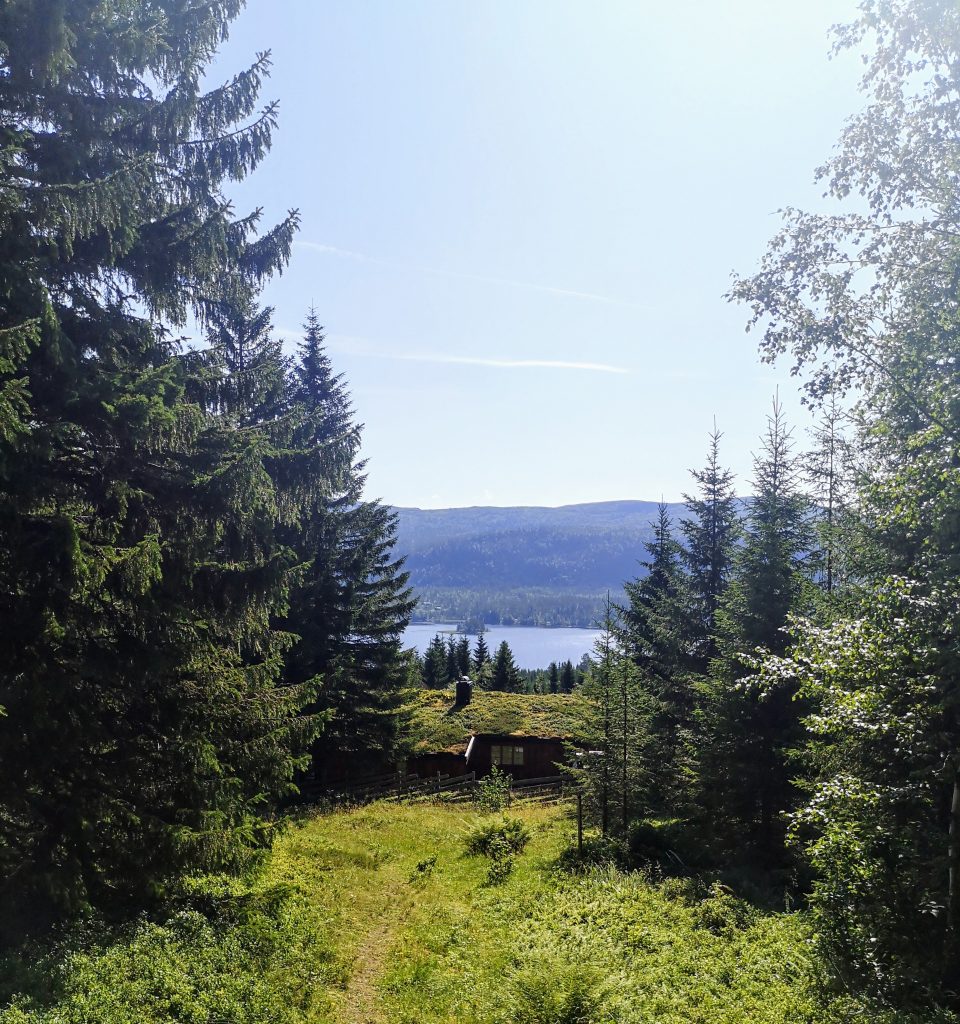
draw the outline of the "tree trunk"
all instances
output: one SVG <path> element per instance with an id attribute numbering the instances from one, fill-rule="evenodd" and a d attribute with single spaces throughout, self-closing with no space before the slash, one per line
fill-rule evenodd
<path id="1" fill-rule="evenodd" d="M 960 977 L 960 910 L 960 772 L 955 765 L 954 772 L 949 827 L 948 863 L 949 869 L 947 908 L 947 929 L 945 955 L 945 973 L 947 978 L 955 980 Z"/>

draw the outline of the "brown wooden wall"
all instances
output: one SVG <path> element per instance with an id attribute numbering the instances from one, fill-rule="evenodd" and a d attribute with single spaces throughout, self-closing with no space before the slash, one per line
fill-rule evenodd
<path id="1" fill-rule="evenodd" d="M 565 763 L 564 742 L 558 738 L 524 737 L 504 735 L 483 734 L 475 736 L 465 770 L 475 771 L 478 777 L 490 774 L 493 766 L 492 755 L 494 746 L 523 749 L 523 764 L 499 763 L 499 769 L 517 779 L 549 777 L 559 774 L 561 765 Z"/>
<path id="2" fill-rule="evenodd" d="M 408 774 L 416 775 L 421 778 L 434 777 L 438 774 L 454 777 L 463 775 L 467 773 L 466 761 L 463 753 L 441 751 L 437 752 L 413 755 L 408 759 L 407 766 Z"/>

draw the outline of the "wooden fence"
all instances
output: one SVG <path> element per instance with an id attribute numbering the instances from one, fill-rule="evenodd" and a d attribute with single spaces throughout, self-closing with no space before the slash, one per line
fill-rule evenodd
<path id="1" fill-rule="evenodd" d="M 439 775 L 425 778 L 397 773 L 372 777 L 331 788 L 323 788 L 310 782 L 301 785 L 301 796 L 306 802 L 324 805 L 346 806 L 367 804 L 377 800 L 391 799 L 400 802 L 467 802 L 476 798 L 477 780 L 475 772 L 460 776 Z M 547 802 L 557 801 L 573 795 L 574 789 L 561 775 L 529 779 L 512 780 L 507 795 L 508 805 L 517 800 Z"/>

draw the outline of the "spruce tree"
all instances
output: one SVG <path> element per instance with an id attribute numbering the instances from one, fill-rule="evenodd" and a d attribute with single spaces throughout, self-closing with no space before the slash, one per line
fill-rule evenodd
<path id="1" fill-rule="evenodd" d="M 479 672 L 490 660 L 490 654 L 482 631 L 477 636 L 477 640 L 473 656 L 473 664 L 475 671 Z"/>
<path id="2" fill-rule="evenodd" d="M 775 859 L 782 854 L 783 815 L 796 801 L 789 759 L 801 740 L 802 707 L 795 699 L 796 687 L 789 684 L 766 688 L 753 677 L 757 650 L 782 655 L 789 641 L 784 630 L 789 612 L 802 612 L 808 580 L 805 562 L 812 545 L 808 501 L 800 491 L 801 469 L 779 400 L 775 398 L 760 452 L 754 459 L 754 493 L 746 519 L 743 543 L 736 555 L 733 576 L 718 614 L 720 657 L 716 663 L 709 742 L 702 748 L 705 759 L 701 778 L 722 805 L 728 826 L 736 821 L 746 826 L 762 856 Z"/>
<path id="3" fill-rule="evenodd" d="M 186 0 L 120 5 L 100 0 L 77 0 L 68 4 L 14 3 L 0 8 L 0 117 L 7 128 L 0 150 L 0 533 L 0 769 L 0 864 L 5 906 L 29 906 L 32 916 L 95 905 L 129 913 L 184 868 L 229 868 L 242 862 L 272 835 L 261 808 L 283 792 L 295 767 L 302 690 L 274 691 L 282 641 L 272 635 L 269 618 L 283 604 L 292 558 L 272 543 L 280 494 L 264 467 L 268 444 L 256 430 L 239 440 L 206 402 L 219 383 L 205 356 L 183 350 L 176 338 L 192 314 L 203 324 L 225 304 L 244 304 L 289 255 L 296 216 L 258 236 L 258 213 L 235 219 L 223 187 L 252 172 L 269 147 L 275 107 L 255 111 L 268 55 L 224 86 L 205 93 L 199 87 L 207 65 L 241 5 L 238 0 L 200 6 Z"/>
<path id="4" fill-rule="evenodd" d="M 684 495 L 684 500 L 690 515 L 679 523 L 685 542 L 682 555 L 687 574 L 687 610 L 690 626 L 690 651 L 693 668 L 703 674 L 716 654 L 717 613 L 729 579 L 736 543 L 740 530 L 737 500 L 732 486 L 733 474 L 720 466 L 719 443 L 722 435 L 715 426 L 710 435 L 707 460 L 703 469 L 690 471 L 699 488 L 696 496 Z"/>
<path id="5" fill-rule="evenodd" d="M 810 432 L 814 447 L 804 456 L 804 467 L 814 505 L 814 532 L 816 547 L 812 561 L 812 573 L 826 600 L 828 616 L 837 603 L 836 598 L 843 595 L 847 582 L 854 571 L 853 562 L 857 549 L 861 546 L 857 521 L 852 502 L 853 452 L 844 431 L 847 418 L 838 402 L 835 391 L 824 399 L 818 420 Z"/>
<path id="6" fill-rule="evenodd" d="M 559 682 L 559 691 L 568 694 L 573 692 L 576 682 L 575 671 L 571 660 L 564 661 L 560 667 Z"/>
<path id="7" fill-rule="evenodd" d="M 320 461 L 303 492 L 308 505 L 284 535 L 304 566 L 280 625 L 300 637 L 287 658 L 285 681 L 314 686 L 318 691 L 309 711 L 325 720 L 325 727 L 311 747 L 313 777 L 324 782 L 345 765 L 362 763 L 386 769 L 400 756 L 408 671 L 402 648 L 402 635 L 414 606 L 401 560 L 394 558 L 397 515 L 377 502 L 363 501 L 363 463 L 358 461 L 361 428 L 353 422 L 351 401 L 342 376 L 335 374 L 324 347 L 323 333 L 315 312 L 310 310 L 293 373 L 292 446 L 304 462 Z"/>
<path id="8" fill-rule="evenodd" d="M 587 752 L 581 767 L 574 772 L 583 789 L 586 813 L 600 827 L 602 835 L 615 834 L 625 837 L 631 820 L 650 810 L 648 799 L 651 789 L 647 775 L 651 754 L 648 725 L 650 717 L 649 694 L 641 682 L 639 670 L 618 644 L 614 606 L 607 598 L 601 634 L 596 641 L 593 662 L 583 684 L 583 692 L 590 700 L 594 711 L 588 727 Z"/>
<path id="9" fill-rule="evenodd" d="M 429 689 L 442 689 L 445 684 L 446 662 L 446 653 L 442 638 L 437 634 L 431 641 L 424 656 L 423 667 L 423 685 Z"/>
<path id="10" fill-rule="evenodd" d="M 651 744 L 654 750 L 646 780 L 651 790 L 644 795 L 643 804 L 674 813 L 685 772 L 684 746 L 690 732 L 694 708 L 694 691 L 690 674 L 685 581 L 682 574 L 681 550 L 672 533 L 672 525 L 666 505 L 660 502 L 652 540 L 645 545 L 649 557 L 640 563 L 647 573 L 624 585 L 628 602 L 620 611 L 616 625 L 618 640 L 624 652 L 639 669 L 640 684 L 646 691 L 646 704 L 653 710 L 649 726 Z"/>
<path id="11" fill-rule="evenodd" d="M 447 683 L 454 683 L 459 677 L 459 666 L 458 643 L 457 638 L 451 635 L 447 638 L 445 677 Z"/>
<path id="12" fill-rule="evenodd" d="M 457 670 L 460 676 L 469 675 L 471 662 L 471 657 L 469 639 L 465 634 L 457 640 Z"/>
<path id="13" fill-rule="evenodd" d="M 558 667 L 556 662 L 551 662 L 548 668 L 549 690 L 550 693 L 558 693 L 560 688 L 560 676 Z"/>
<path id="14" fill-rule="evenodd" d="M 491 689 L 503 692 L 519 692 L 521 688 L 519 673 L 516 667 L 513 655 L 508 643 L 504 639 L 499 646 L 493 664 L 493 674 L 491 684 Z"/>

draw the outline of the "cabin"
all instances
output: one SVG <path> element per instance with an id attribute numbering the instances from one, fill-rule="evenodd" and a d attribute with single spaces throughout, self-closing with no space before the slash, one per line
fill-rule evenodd
<path id="1" fill-rule="evenodd" d="M 465 751 L 465 771 L 476 773 L 477 777 L 489 775 L 494 767 L 516 779 L 542 778 L 560 775 L 560 768 L 566 762 L 564 739 L 556 736 L 541 736 L 489 733 L 479 733 L 471 736 Z"/>
<path id="2" fill-rule="evenodd" d="M 462 743 L 444 750 L 432 751 L 414 754 L 409 757 L 407 763 L 407 773 L 422 778 L 441 776 L 457 777 L 465 775 L 468 770 L 465 757 L 467 747 L 467 743 Z"/>
<path id="3" fill-rule="evenodd" d="M 494 767 L 516 779 L 542 778 L 560 775 L 560 766 L 566 763 L 565 742 L 562 737 L 498 733 L 479 733 L 471 736 L 468 742 L 444 750 L 418 753 L 411 756 L 406 764 L 408 773 L 424 778 L 440 775 L 454 777 L 474 772 L 478 778 L 489 775 Z"/>

